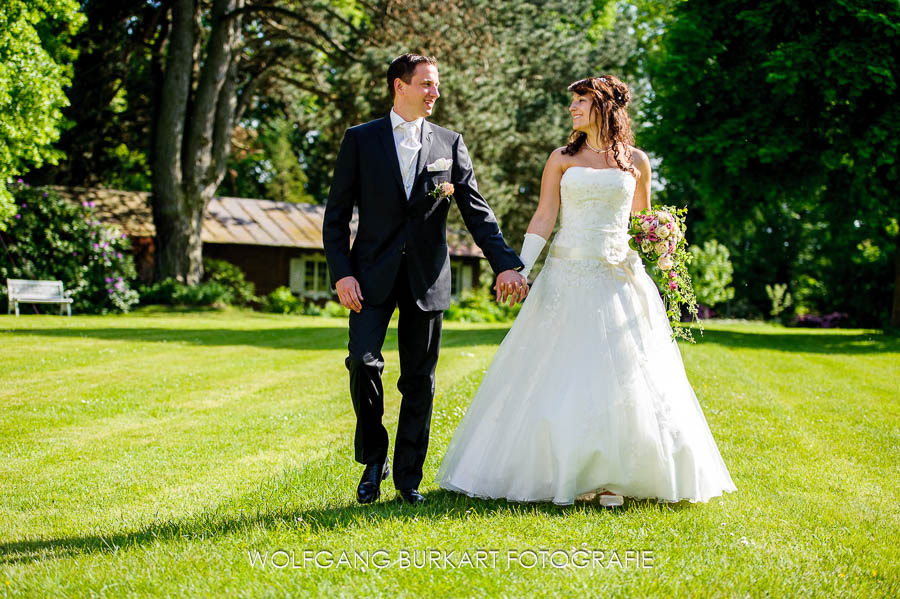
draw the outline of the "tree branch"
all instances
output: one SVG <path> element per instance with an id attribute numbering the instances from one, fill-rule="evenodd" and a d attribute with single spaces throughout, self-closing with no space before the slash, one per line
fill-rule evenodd
<path id="1" fill-rule="evenodd" d="M 301 13 L 281 7 L 271 6 L 262 6 L 253 5 L 240 8 L 227 13 L 223 18 L 229 19 L 237 17 L 243 14 L 260 13 L 270 13 L 287 17 L 293 19 L 302 23 L 319 35 L 320 37 L 346 57 L 356 62 L 357 60 L 351 51 L 335 40 L 323 29 L 317 24 Z"/>

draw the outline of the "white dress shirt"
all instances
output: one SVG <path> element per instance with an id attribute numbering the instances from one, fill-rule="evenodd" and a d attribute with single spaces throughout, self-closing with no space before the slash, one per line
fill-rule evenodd
<path id="1" fill-rule="evenodd" d="M 407 200 L 409 198 L 414 180 L 418 154 L 422 146 L 420 141 L 423 117 L 419 117 L 413 121 L 407 121 L 391 108 L 390 116 L 397 155 Z"/>

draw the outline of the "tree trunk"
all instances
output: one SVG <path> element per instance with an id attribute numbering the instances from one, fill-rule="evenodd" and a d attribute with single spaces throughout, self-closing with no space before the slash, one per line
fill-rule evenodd
<path id="1" fill-rule="evenodd" d="M 198 284 L 203 277 L 201 235 L 204 211 L 224 176 L 237 109 L 238 46 L 240 42 L 240 13 L 226 17 L 243 6 L 245 0 L 214 0 L 210 34 L 205 46 L 196 51 L 198 13 L 198 0 L 173 0 L 171 38 L 168 43 L 158 116 L 154 125 L 152 199 L 156 239 L 155 279 L 172 278 L 188 285 Z M 195 53 L 203 65 L 195 69 Z"/>
<path id="2" fill-rule="evenodd" d="M 201 237 L 203 209 L 197 210 L 196 206 L 202 202 L 201 198 L 195 198 L 191 201 L 179 194 L 180 200 L 171 205 L 176 209 L 161 215 L 157 213 L 161 203 L 154 198 L 154 220 L 156 228 L 155 279 L 173 278 L 185 284 L 192 285 L 199 283 L 203 276 L 202 263 L 202 241 Z"/>

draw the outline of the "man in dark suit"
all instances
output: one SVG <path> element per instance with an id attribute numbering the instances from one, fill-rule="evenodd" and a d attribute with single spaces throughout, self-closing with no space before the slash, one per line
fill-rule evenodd
<path id="1" fill-rule="evenodd" d="M 452 197 L 456 202 L 466 225 L 497 275 L 497 296 L 502 302 L 510 298 L 521 301 L 527 294 L 527 281 L 518 271 L 524 266 L 515 252 L 505 243 L 492 210 L 478 191 L 469 154 L 460 134 L 426 122 L 440 93 L 437 64 L 433 58 L 408 53 L 395 59 L 388 68 L 387 81 L 394 105 L 388 116 L 347 129 L 338 155 L 324 219 L 323 240 L 331 276 L 341 303 L 350 310 L 348 357 L 351 396 L 357 419 L 355 434 L 355 459 L 366 466 L 356 494 L 360 503 L 373 503 L 380 495 L 380 482 L 388 476 L 388 434 L 383 425 L 382 348 L 392 312 L 399 305 L 398 340 L 401 373 L 397 384 L 402 396 L 393 460 L 395 486 L 404 501 L 415 504 L 425 501 L 418 491 L 427 449 L 443 314 L 450 304 L 450 266 L 445 225 Z M 351 250 L 349 226 L 355 205 L 358 210 L 358 231 Z"/>

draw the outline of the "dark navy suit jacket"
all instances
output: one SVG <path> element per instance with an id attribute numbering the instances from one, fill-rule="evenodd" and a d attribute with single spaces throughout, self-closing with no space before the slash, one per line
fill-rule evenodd
<path id="1" fill-rule="evenodd" d="M 347 276 L 357 277 L 366 303 L 380 304 L 388 297 L 394 284 L 402 257 L 406 253 L 409 285 L 418 306 L 424 310 L 443 310 L 449 307 L 451 286 L 449 257 L 446 232 L 450 198 L 436 199 L 429 194 L 436 186 L 448 181 L 454 185 L 453 197 L 468 229 L 496 273 L 511 269 L 520 270 L 523 266 L 517 254 L 505 243 L 494 214 L 478 190 L 469 154 L 460 134 L 422 120 L 420 149 L 410 199 L 405 194 L 389 116 L 350 128 L 345 133 L 335 167 L 323 225 L 323 241 L 332 282 Z M 450 158 L 453 166 L 443 171 L 430 171 L 425 167 L 442 158 Z M 350 223 L 355 205 L 358 209 L 358 230 L 352 249 L 350 245 Z"/>

